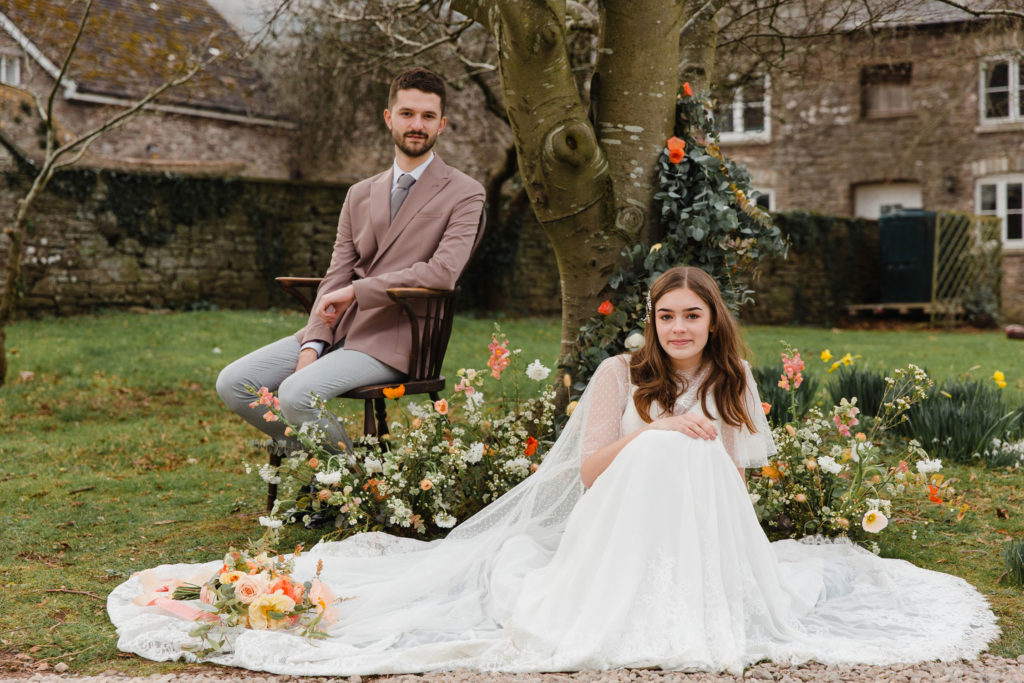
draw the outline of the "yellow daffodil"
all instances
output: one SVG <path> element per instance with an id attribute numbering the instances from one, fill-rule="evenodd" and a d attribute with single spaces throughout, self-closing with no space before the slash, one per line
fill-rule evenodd
<path id="1" fill-rule="evenodd" d="M 998 370 L 993 373 L 992 378 L 1000 388 L 1004 388 L 1008 385 L 1005 380 L 1005 376 L 1003 372 Z"/>
<path id="2" fill-rule="evenodd" d="M 852 365 L 854 358 L 850 353 L 846 353 L 840 360 L 843 365 L 848 366 Z"/>
<path id="3" fill-rule="evenodd" d="M 823 362 L 829 362 L 833 357 L 830 351 L 827 349 L 821 352 L 820 357 Z"/>

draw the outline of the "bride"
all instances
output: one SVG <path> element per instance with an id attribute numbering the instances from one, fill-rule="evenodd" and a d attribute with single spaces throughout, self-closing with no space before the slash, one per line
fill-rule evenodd
<path id="1" fill-rule="evenodd" d="M 409 673 L 465 668 L 482 671 L 559 671 L 629 667 L 738 672 L 755 661 L 883 664 L 976 657 L 1000 632 L 985 599 L 963 579 L 876 556 L 846 541 L 768 541 L 759 525 L 744 484 L 743 469 L 764 464 L 775 449 L 749 367 L 741 358 L 737 329 L 712 278 L 698 268 L 678 267 L 663 274 L 651 287 L 643 348 L 602 362 L 564 431 L 536 473 L 438 541 L 426 542 L 371 533 L 319 545 L 296 559 L 296 578 L 310 578 L 323 560 L 322 580 L 347 597 L 327 640 L 313 641 L 282 631 L 243 630 L 233 637 L 233 650 L 210 658 L 221 664 L 292 675 L 333 675 Z M 107 610 L 119 633 L 119 649 L 160 661 L 195 656 L 182 652 L 193 624 L 154 608 L 132 604 L 141 587 L 135 576 L 110 594 Z M 179 564 L 156 569 L 161 576 L 187 576 L 201 568 Z"/>

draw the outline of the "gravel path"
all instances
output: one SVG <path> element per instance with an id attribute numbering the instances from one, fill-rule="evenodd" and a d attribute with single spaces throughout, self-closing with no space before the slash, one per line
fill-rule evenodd
<path id="1" fill-rule="evenodd" d="M 56 683 L 63 681 L 80 681 L 122 683 L 220 683 L 228 681 L 251 683 L 282 683 L 303 680 L 325 683 L 465 683 L 479 681 L 513 683 L 657 683 L 675 681 L 686 683 L 703 683 L 736 681 L 742 678 L 727 675 L 691 674 L 645 670 L 621 670 L 556 674 L 484 674 L 462 671 L 441 674 L 332 678 L 306 678 L 267 675 L 248 671 L 210 666 L 199 668 L 191 672 L 140 677 L 110 672 L 95 676 L 79 677 L 51 672 L 26 673 L 18 675 L 0 675 L 0 680 L 25 682 Z M 934 662 L 886 667 L 865 666 L 837 668 L 814 663 L 794 667 L 770 664 L 760 664 L 745 671 L 742 680 L 787 683 L 801 683 L 807 681 L 822 681 L 838 683 L 863 683 L 881 681 L 899 683 L 1024 682 L 1024 654 L 1015 659 L 983 655 L 979 660 L 951 663 Z"/>

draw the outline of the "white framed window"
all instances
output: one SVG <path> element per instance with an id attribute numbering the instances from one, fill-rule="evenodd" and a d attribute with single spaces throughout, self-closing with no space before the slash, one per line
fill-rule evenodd
<path id="1" fill-rule="evenodd" d="M 773 189 L 769 189 L 757 187 L 754 188 L 758 195 L 755 200 L 755 204 L 763 210 L 771 212 L 775 211 L 775 193 Z"/>
<path id="2" fill-rule="evenodd" d="M 21 65 L 19 56 L 12 55 L 0 54 L 0 83 L 16 86 L 21 85 Z"/>
<path id="3" fill-rule="evenodd" d="M 913 113 L 912 81 L 913 63 L 888 63 L 863 66 L 861 70 L 861 118 L 882 118 L 907 115 Z"/>
<path id="4" fill-rule="evenodd" d="M 1019 57 L 1003 57 L 986 60 L 981 66 L 979 88 L 980 118 L 983 123 L 994 123 L 1018 121 L 1024 120 L 1024 70 Z"/>
<path id="5" fill-rule="evenodd" d="M 731 90 L 717 96 L 716 119 L 722 142 L 758 140 L 770 141 L 770 117 L 771 113 L 770 80 L 768 76 L 763 76 L 759 80 Z"/>
<path id="6" fill-rule="evenodd" d="M 978 214 L 999 216 L 1002 220 L 1002 241 L 1004 246 L 1024 248 L 1024 175 L 988 177 L 978 180 L 976 188 L 976 210 Z"/>

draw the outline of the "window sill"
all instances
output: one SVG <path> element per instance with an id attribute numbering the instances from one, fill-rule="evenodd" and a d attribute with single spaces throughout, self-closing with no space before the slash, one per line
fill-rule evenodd
<path id="1" fill-rule="evenodd" d="M 769 133 L 720 133 L 720 141 L 721 145 L 767 145 L 771 143 L 771 138 Z"/>
<path id="2" fill-rule="evenodd" d="M 978 134 L 1014 132 L 1019 132 L 1024 131 L 1024 120 L 1019 120 L 1001 121 L 983 122 L 974 128 L 974 132 Z"/>
<path id="3" fill-rule="evenodd" d="M 1015 255 L 1019 254 L 1024 255 L 1024 242 L 1017 240 L 1016 239 L 1012 245 L 1004 241 L 1002 245 L 1002 251 L 1004 255 L 1009 253 Z"/>
<path id="4" fill-rule="evenodd" d="M 861 120 L 866 121 L 884 120 L 910 118 L 918 116 L 916 110 L 900 110 L 898 111 L 877 112 L 861 114 Z"/>

